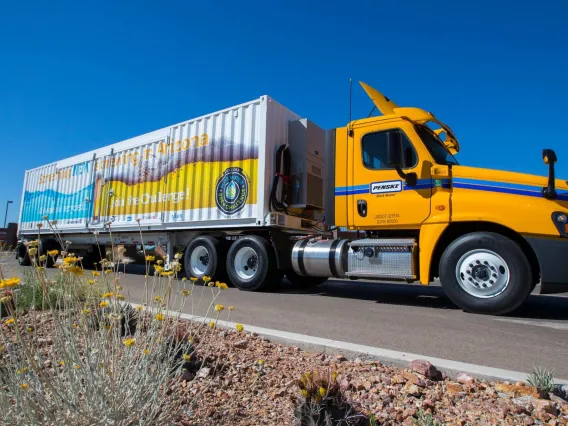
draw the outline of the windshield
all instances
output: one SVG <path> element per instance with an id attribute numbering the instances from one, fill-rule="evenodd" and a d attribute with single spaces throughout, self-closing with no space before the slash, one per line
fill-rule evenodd
<path id="1" fill-rule="evenodd" d="M 458 163 L 454 156 L 448 151 L 443 143 L 430 129 L 425 126 L 421 125 L 416 125 L 415 129 L 421 139 L 424 143 L 426 147 L 429 151 L 437 164 L 446 165 L 458 165 Z"/>

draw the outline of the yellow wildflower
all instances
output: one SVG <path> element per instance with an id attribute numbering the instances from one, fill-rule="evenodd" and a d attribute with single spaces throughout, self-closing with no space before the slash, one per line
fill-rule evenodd
<path id="1" fill-rule="evenodd" d="M 211 277 L 209 276 L 204 275 L 202 278 L 202 279 L 204 282 L 208 282 L 211 281 Z"/>
<path id="2" fill-rule="evenodd" d="M 125 298 L 122 294 L 118 293 L 116 297 L 118 300 L 125 300 Z"/>
<path id="3" fill-rule="evenodd" d="M 136 341 L 136 339 L 134 338 L 128 338 L 123 340 L 123 344 L 127 347 L 130 347 L 134 345 Z"/>
<path id="4" fill-rule="evenodd" d="M 301 393 L 304 398 L 307 398 L 309 394 L 308 391 L 309 390 L 303 389 L 302 388 Z"/>
<path id="5" fill-rule="evenodd" d="M 123 287 L 119 285 L 117 285 L 116 287 L 117 291 L 118 289 L 119 291 L 123 289 Z"/>
<path id="6" fill-rule="evenodd" d="M 181 282 L 182 280 L 182 282 L 187 280 L 187 277 L 182 277 Z"/>
<path id="7" fill-rule="evenodd" d="M 183 354 L 183 357 L 184 361 L 190 361 L 191 359 L 191 355 L 185 354 Z"/>
<path id="8" fill-rule="evenodd" d="M 90 314 L 91 311 L 89 311 L 91 310 L 86 308 L 82 310 L 82 313 L 86 315 Z"/>
<path id="9" fill-rule="evenodd" d="M 39 243 L 39 241 L 38 240 L 34 240 L 29 242 L 26 244 L 28 247 L 38 247 Z"/>
<path id="10" fill-rule="evenodd" d="M 154 268 L 157 273 L 159 273 L 163 271 L 164 269 L 164 268 L 158 265 L 154 265 Z"/>
<path id="11" fill-rule="evenodd" d="M 113 325 L 106 324 L 108 325 L 104 325 L 104 327 L 106 330 L 110 330 L 112 326 Z"/>
<path id="12" fill-rule="evenodd" d="M 5 325 L 10 325 L 15 323 L 15 322 L 14 318 L 10 318 L 5 321 Z"/>
<path id="13" fill-rule="evenodd" d="M 234 311 L 235 307 L 234 309 L 234 306 L 230 305 L 232 306 L 229 306 L 229 310 L 232 311 Z"/>
<path id="14" fill-rule="evenodd" d="M 225 283 L 218 282 L 217 281 L 216 286 L 219 288 L 223 290 L 228 289 L 228 285 Z"/>
<path id="15" fill-rule="evenodd" d="M 146 349 L 142 352 L 146 355 L 150 354 L 149 353 L 149 350 L 147 349 Z"/>
<path id="16" fill-rule="evenodd" d="M 70 256 L 63 258 L 63 262 L 66 264 L 73 264 L 77 262 L 77 258 Z"/>
<path id="17" fill-rule="evenodd" d="M 34 330 L 35 329 L 31 326 L 28 326 L 26 329 L 27 332 L 32 333 Z"/>
<path id="18" fill-rule="evenodd" d="M 24 390 L 28 388 L 28 384 L 27 383 L 23 383 L 21 386 L 23 390 L 24 388 Z"/>
<path id="19" fill-rule="evenodd" d="M 75 329 L 79 327 L 78 326 L 76 323 L 72 323 L 72 327 Z"/>
<path id="20" fill-rule="evenodd" d="M 29 368 L 25 367 L 21 369 L 19 369 L 15 372 L 18 374 L 24 374 L 29 370 L 27 369 Z"/>
<path id="21" fill-rule="evenodd" d="M 137 311 L 140 311 L 144 308 L 140 305 L 135 308 Z"/>
<path id="22" fill-rule="evenodd" d="M 162 302 L 163 300 L 163 298 L 159 296 L 155 295 L 157 296 L 154 296 L 154 301 L 157 302 Z"/>
<path id="23" fill-rule="evenodd" d="M 29 255 L 31 257 L 35 256 L 37 253 L 37 248 L 33 247 L 28 249 Z"/>
<path id="24" fill-rule="evenodd" d="M 174 272 L 172 271 L 163 271 L 162 273 L 161 271 L 161 276 L 165 276 L 170 277 L 174 275 Z"/>
<path id="25" fill-rule="evenodd" d="M 261 359 L 260 358 L 257 362 L 259 363 L 257 364 L 263 365 L 265 362 L 265 360 Z"/>
<path id="26" fill-rule="evenodd" d="M 163 260 L 160 260 L 156 261 L 157 266 L 158 265 L 161 265 L 163 262 Z"/>
<path id="27" fill-rule="evenodd" d="M 323 397 L 327 394 L 327 389 L 323 387 L 319 387 L 319 395 Z"/>
<path id="28" fill-rule="evenodd" d="M 176 253 L 174 257 L 179 260 L 180 259 L 184 256 L 183 255 L 181 252 L 177 252 L 179 253 Z"/>
<path id="29" fill-rule="evenodd" d="M 102 308 L 108 307 L 109 306 L 109 302 L 107 301 L 101 301 L 99 305 Z"/>
<path id="30" fill-rule="evenodd" d="M 104 293 L 102 297 L 105 298 L 110 298 L 114 296 L 114 292 L 107 292 L 105 293 Z"/>
<path id="31" fill-rule="evenodd" d="M 96 282 L 96 280 L 93 280 L 91 279 L 87 281 L 89 285 L 94 285 Z"/>
<path id="32" fill-rule="evenodd" d="M 47 251 L 47 255 L 51 257 L 57 257 L 59 253 L 59 251 L 57 250 L 49 250 L 51 251 Z"/>
<path id="33" fill-rule="evenodd" d="M 107 269 L 103 272 L 108 275 L 109 274 L 113 272 L 112 269 Z"/>
<path id="34" fill-rule="evenodd" d="M 195 282 L 199 279 L 196 277 L 190 277 L 190 280 L 193 282 Z"/>
<path id="35" fill-rule="evenodd" d="M 215 283 L 211 281 L 212 282 L 208 282 L 207 285 L 209 287 L 215 287 Z"/>
<path id="36" fill-rule="evenodd" d="M 99 271 L 92 271 L 92 275 L 95 276 L 99 276 L 101 275 Z"/>
<path id="37" fill-rule="evenodd" d="M 155 260 L 155 256 L 147 255 L 146 257 L 146 261 L 147 261 L 151 262 Z"/>
<path id="38" fill-rule="evenodd" d="M 216 305 L 215 306 L 215 311 L 220 312 L 224 310 L 224 306 L 222 304 L 218 304 Z"/>
<path id="39" fill-rule="evenodd" d="M 65 364 L 65 362 L 64 361 L 60 361 L 59 364 L 59 365 L 63 367 Z"/>
<path id="40" fill-rule="evenodd" d="M 216 325 L 214 321 L 211 321 L 209 324 L 209 325 L 211 328 L 215 328 Z"/>
<path id="41" fill-rule="evenodd" d="M 3 352 L 5 349 L 5 345 L 0 345 L 0 352 Z"/>
<path id="42" fill-rule="evenodd" d="M 185 290 L 185 289 L 181 291 L 181 295 L 185 297 L 189 295 L 190 295 L 191 292 L 189 290 Z"/>
<path id="43" fill-rule="evenodd" d="M 240 332 L 242 332 L 244 330 L 244 326 L 243 325 L 239 323 L 240 324 L 236 324 L 236 327 L 235 325 L 237 331 Z"/>
<path id="44" fill-rule="evenodd" d="M 11 297 L 9 296 L 4 296 L 0 298 L 0 303 L 6 303 L 11 300 Z"/>
<path id="45" fill-rule="evenodd" d="M 84 271 L 81 267 L 77 266 L 72 266 L 67 269 L 67 272 L 73 273 L 76 276 L 80 276 L 84 275 Z"/>
<path id="46" fill-rule="evenodd" d="M 163 321 L 165 318 L 165 316 L 163 314 L 159 313 L 160 314 L 156 314 L 155 319 L 159 321 Z"/>
<path id="47" fill-rule="evenodd" d="M 76 364 L 75 366 L 75 370 L 76 368 L 77 370 L 81 368 L 79 364 Z"/>
<path id="48" fill-rule="evenodd" d="M 9 278 L 0 282 L 0 288 L 8 287 L 14 287 L 20 284 L 21 281 L 20 278 L 19 278 L 13 277 L 15 278 Z"/>
<path id="49" fill-rule="evenodd" d="M 47 256 L 45 255 L 41 255 L 39 258 L 40 262 L 43 262 L 47 260 Z"/>

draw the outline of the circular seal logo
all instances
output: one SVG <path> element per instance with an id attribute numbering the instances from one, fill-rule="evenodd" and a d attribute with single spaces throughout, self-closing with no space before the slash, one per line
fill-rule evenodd
<path id="1" fill-rule="evenodd" d="M 228 215 L 232 215 L 242 210 L 245 206 L 248 195 L 248 181 L 241 168 L 237 167 L 230 167 L 225 170 L 222 175 L 217 181 L 215 194 L 217 207 L 224 213 Z"/>

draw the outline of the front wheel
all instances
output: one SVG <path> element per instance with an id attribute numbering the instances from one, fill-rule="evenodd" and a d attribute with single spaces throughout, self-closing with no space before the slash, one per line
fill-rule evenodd
<path id="1" fill-rule="evenodd" d="M 487 232 L 476 232 L 462 236 L 450 244 L 444 252 L 441 258 L 439 267 L 441 284 L 447 296 L 459 307 L 469 312 L 485 314 L 502 315 L 515 310 L 523 303 L 531 292 L 532 284 L 532 278 L 531 269 L 525 255 L 515 242 L 499 234 Z"/>
<path id="2" fill-rule="evenodd" d="M 200 279 L 207 276 L 214 280 L 220 278 L 222 270 L 220 267 L 221 263 L 219 258 L 222 253 L 220 242 L 215 238 L 207 235 L 203 235 L 193 239 L 186 248 L 184 258 L 184 264 L 185 274 L 190 278 L 194 277 Z"/>

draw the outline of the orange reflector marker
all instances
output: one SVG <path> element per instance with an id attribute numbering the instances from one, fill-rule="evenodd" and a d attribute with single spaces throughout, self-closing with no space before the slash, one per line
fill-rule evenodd
<path id="1" fill-rule="evenodd" d="M 435 208 L 440 211 L 444 211 L 446 208 L 446 206 L 444 205 L 436 205 L 436 207 Z"/>

